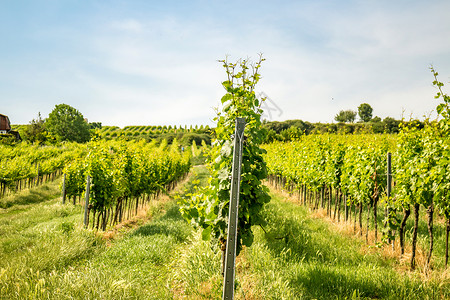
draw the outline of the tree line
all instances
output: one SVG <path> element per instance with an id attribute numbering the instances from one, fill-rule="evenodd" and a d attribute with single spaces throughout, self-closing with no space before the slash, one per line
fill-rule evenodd
<path id="1" fill-rule="evenodd" d="M 211 142 L 211 130 L 208 125 L 182 126 L 127 126 L 122 129 L 116 126 L 102 126 L 102 122 L 88 122 L 80 111 L 66 104 L 57 104 L 47 118 L 43 118 L 40 113 L 26 125 L 15 125 L 25 141 L 33 143 L 44 144 L 55 144 L 65 141 L 83 143 L 90 141 L 92 139 L 98 140 L 99 139 L 111 140 L 119 138 L 123 140 L 145 140 L 148 142 L 155 141 L 159 144 L 166 140 L 170 144 L 175 140 L 183 146 L 190 146 L 194 140 L 198 145 L 205 141 L 208 146 Z"/>
<path id="2" fill-rule="evenodd" d="M 149 142 L 154 140 L 159 143 L 165 140 L 170 143 L 175 139 L 183 146 L 191 145 L 193 141 L 200 145 L 204 140 L 208 145 L 215 136 L 215 129 L 208 126 L 142 126 L 127 126 L 122 129 L 115 126 L 102 126 L 102 122 L 88 122 L 80 111 L 66 104 L 57 104 L 47 118 L 43 119 L 40 113 L 27 125 L 20 126 L 19 130 L 25 141 L 42 144 L 53 144 L 63 141 L 86 142 L 92 139 L 113 139 L 120 138 L 128 140 L 138 140 L 143 139 Z M 263 120 L 262 127 L 267 133 L 264 142 L 283 141 L 295 140 L 302 135 L 321 133 L 340 133 L 344 134 L 363 133 L 398 133 L 401 121 L 390 117 L 382 119 L 376 116 L 372 118 L 373 110 L 368 103 L 362 103 L 358 108 L 358 112 L 351 110 L 341 110 L 335 117 L 336 123 L 313 123 L 301 120 L 271 121 Z M 424 122 L 414 121 L 422 127 Z M 360 116 L 359 121 L 355 123 L 356 115 Z"/>

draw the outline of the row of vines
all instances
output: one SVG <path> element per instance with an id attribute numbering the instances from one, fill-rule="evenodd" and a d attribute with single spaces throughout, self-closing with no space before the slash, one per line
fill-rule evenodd
<path id="1" fill-rule="evenodd" d="M 149 201 L 160 193 L 172 189 L 178 180 L 182 179 L 190 170 L 190 151 L 181 153 L 175 140 L 169 147 L 165 141 L 158 146 L 153 143 L 139 142 L 109 141 L 95 141 L 88 144 L 86 154 L 72 161 L 64 167 L 65 180 L 64 184 L 65 190 L 65 195 L 75 203 L 85 195 L 87 178 L 89 175 L 90 181 L 88 215 L 88 224 L 94 228 L 105 230 L 108 224 L 113 225 L 134 215 Z"/>
<path id="2" fill-rule="evenodd" d="M 450 227 L 450 204 L 447 196 L 448 191 L 450 164 L 448 152 L 450 144 L 448 139 L 439 132 L 438 123 L 434 122 L 421 129 L 412 126 L 403 128 L 398 136 L 380 135 L 317 135 L 305 136 L 296 141 L 285 143 L 278 142 L 264 146 L 267 151 L 265 156 L 270 174 L 269 179 L 274 185 L 293 191 L 297 191 L 301 203 L 312 205 L 313 210 L 321 207 L 327 210 L 327 214 L 340 221 L 341 217 L 346 221 L 351 221 L 353 213 L 354 231 L 359 224 L 359 233 L 363 234 L 362 211 L 367 208 L 366 239 L 368 241 L 369 224 L 371 220 L 375 233 L 374 241 L 378 243 L 378 224 L 382 225 L 383 242 L 392 242 L 398 235 L 402 254 L 404 254 L 404 239 L 406 222 L 413 209 L 414 215 L 414 224 L 412 240 L 411 268 L 415 268 L 415 255 L 420 209 L 421 205 L 426 209 L 430 242 L 427 262 L 430 263 L 433 247 L 433 218 L 436 209 L 447 225 L 446 250 L 445 264 L 448 260 L 448 234 Z M 392 174 L 387 173 L 387 153 L 392 153 Z M 387 175 L 392 175 L 391 195 L 387 197 Z M 377 215 L 381 209 L 384 214 L 383 220 Z"/>
<path id="3" fill-rule="evenodd" d="M 23 143 L 16 145 L 0 145 L 0 198 L 11 193 L 17 192 L 25 188 L 31 188 L 50 180 L 54 180 L 61 172 L 66 162 L 71 160 L 82 153 L 82 146 L 75 143 L 68 143 L 61 146 L 40 146 Z"/>
<path id="4" fill-rule="evenodd" d="M 437 80 L 437 72 L 432 69 L 435 80 L 433 84 L 439 89 L 435 98 L 444 100 L 437 106 L 437 112 L 440 118 L 433 122 L 426 121 L 424 128 L 412 122 L 402 126 L 398 136 L 380 135 L 321 135 L 303 136 L 299 140 L 288 143 L 275 143 L 264 146 L 267 151 L 265 157 L 269 172 L 269 180 L 275 185 L 293 191 L 298 191 L 299 198 L 305 204 L 309 203 L 313 208 L 326 207 L 328 215 L 340 221 L 342 211 L 344 221 L 351 221 L 353 211 L 354 231 L 359 223 L 359 233 L 363 234 L 362 217 L 363 208 L 367 208 L 366 239 L 368 241 L 369 224 L 371 214 L 375 234 L 374 239 L 378 244 L 378 224 L 382 222 L 383 234 L 383 242 L 392 243 L 398 236 L 402 257 L 405 252 L 405 227 L 412 211 L 414 222 L 412 233 L 411 268 L 414 269 L 421 208 L 425 209 L 429 239 L 427 266 L 430 265 L 434 244 L 434 218 L 436 214 L 445 222 L 446 229 L 445 246 L 445 265 L 448 265 L 448 244 L 450 229 L 450 141 L 449 137 L 450 123 L 450 97 L 442 91 L 443 84 Z M 387 162 L 387 153 L 392 153 L 392 170 L 388 175 Z M 378 217 L 379 210 L 384 214 L 384 220 Z M 379 209 L 379 203 L 384 206 Z"/>

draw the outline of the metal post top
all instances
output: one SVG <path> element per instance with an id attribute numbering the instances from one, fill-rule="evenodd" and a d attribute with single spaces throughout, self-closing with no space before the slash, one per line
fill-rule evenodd
<path id="1" fill-rule="evenodd" d="M 240 139 L 244 138 L 243 137 L 244 131 L 246 124 L 246 120 L 245 118 L 237 117 L 236 120 L 235 129 L 235 133 L 233 136 L 237 137 Z"/>
<path id="2" fill-rule="evenodd" d="M 246 123 L 246 118 L 242 117 L 237 117 L 236 120 L 236 124 L 237 124 L 241 125 Z"/>

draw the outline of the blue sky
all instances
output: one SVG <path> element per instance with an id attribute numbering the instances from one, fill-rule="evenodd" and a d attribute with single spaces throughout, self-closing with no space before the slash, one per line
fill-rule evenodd
<path id="1" fill-rule="evenodd" d="M 226 77 L 219 60 L 230 54 L 230 60 L 249 57 L 255 59 L 261 51 L 266 59 L 261 69 L 263 78 L 258 85 L 258 92 L 263 92 L 270 98 L 271 120 L 301 119 L 312 122 L 332 122 L 336 113 L 343 109 L 356 109 L 360 103 L 370 103 L 376 116 L 401 118 L 402 116 L 420 118 L 431 113 L 437 104 L 429 66 L 433 64 L 446 84 L 450 79 L 450 17 L 450 1 L 285 1 L 276 3 L 272 1 L 60 1 L 28 1 L 0 0 L 0 113 L 8 115 L 14 124 L 26 124 L 40 112 L 46 118 L 56 104 L 65 103 L 77 108 L 89 121 L 122 127 L 128 125 L 158 125 L 213 124 L 214 110 L 224 92 L 220 84 Z"/>

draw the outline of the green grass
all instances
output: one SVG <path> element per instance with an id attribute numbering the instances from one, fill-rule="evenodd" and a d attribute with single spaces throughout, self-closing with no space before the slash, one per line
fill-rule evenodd
<path id="1" fill-rule="evenodd" d="M 256 286 L 254 290 L 259 291 L 260 298 L 275 299 L 345 299 L 349 298 L 386 299 L 440 299 L 450 297 L 450 284 L 431 280 L 427 282 L 422 281 L 417 274 L 402 274 L 394 270 L 395 261 L 384 258 L 378 253 L 367 254 L 360 251 L 365 245 L 364 240 L 346 238 L 334 230 L 329 223 L 319 219 L 313 219 L 305 208 L 286 202 L 281 202 L 279 196 L 273 196 L 272 201 L 266 208 L 264 212 L 267 223 L 265 230 L 267 234 L 260 228 L 255 228 L 255 244 L 250 248 L 246 248 L 243 255 L 249 269 L 248 273 L 241 274 L 242 285 L 246 286 L 249 275 Z"/>
<path id="2" fill-rule="evenodd" d="M 84 260 L 95 255 L 104 244 L 95 234 L 82 228 L 80 222 L 83 209 L 79 206 L 68 205 L 62 206 L 59 197 L 52 200 L 35 204 L 31 204 L 26 207 L 22 206 L 13 207 L 0 215 L 0 291 L 1 299 L 20 299 L 43 298 L 49 293 L 47 287 L 56 272 L 78 265 Z"/>
<path id="3" fill-rule="evenodd" d="M 30 189 L 25 189 L 15 194 L 12 194 L 0 199 L 0 208 L 4 209 L 19 205 L 26 205 L 35 203 L 39 203 L 58 196 L 61 192 L 60 189 L 61 179 L 51 182 L 47 183 L 38 187 Z"/>
<path id="4" fill-rule="evenodd" d="M 443 216 L 436 210 L 434 214 L 433 234 L 434 238 L 433 254 L 431 261 L 431 265 L 433 269 L 443 269 L 445 264 L 445 244 L 446 230 Z M 427 216 L 425 207 L 421 206 L 418 230 L 417 243 L 417 247 L 427 255 L 428 253 L 430 239 L 427 224 Z M 414 223 L 414 216 L 413 207 L 411 207 L 411 213 L 406 223 L 405 232 L 406 254 L 409 255 L 411 251 L 412 239 Z M 383 225 L 385 215 L 383 202 L 378 205 L 377 215 L 378 233 L 378 242 L 381 242 Z M 364 207 L 362 216 L 363 228 L 362 236 L 365 238 L 367 222 L 367 208 Z M 421 271 L 425 271 L 426 266 L 424 261 L 420 261 L 417 259 L 416 267 Z M 369 229 L 370 230 L 374 231 L 373 211 L 371 210 L 370 214 Z M 398 223 L 400 223 L 404 213 L 400 210 L 397 214 Z M 341 208 L 341 223 L 344 217 L 344 205 Z M 399 237 L 397 232 L 396 239 L 396 247 L 399 248 Z M 353 206 L 351 225 L 354 221 L 354 208 Z M 370 243 L 374 242 L 373 237 L 369 238 Z M 408 262 L 404 262 L 405 266 L 409 265 L 409 259 Z M 359 231 L 359 224 L 357 224 L 357 231 Z"/>

